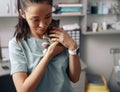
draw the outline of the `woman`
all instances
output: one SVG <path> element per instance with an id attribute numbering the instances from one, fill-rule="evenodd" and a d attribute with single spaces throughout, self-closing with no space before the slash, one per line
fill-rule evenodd
<path id="1" fill-rule="evenodd" d="M 47 48 L 42 44 L 50 42 L 46 38 L 47 31 L 51 23 L 52 19 L 52 0 L 18 0 L 18 13 L 19 11 L 18 23 L 16 26 L 16 30 L 14 36 L 14 37 L 9 43 L 9 47 L 11 66 L 11 72 L 12 76 L 17 92 L 73 92 L 73 90 L 70 84 L 70 80 L 75 83 L 79 80 L 80 72 L 81 71 L 80 66 L 79 57 L 76 52 L 77 48 L 77 44 L 76 43 L 63 29 L 56 27 L 50 30 L 49 35 L 51 43 L 44 55 L 43 50 Z M 63 44 L 61 45 L 58 44 Z"/>

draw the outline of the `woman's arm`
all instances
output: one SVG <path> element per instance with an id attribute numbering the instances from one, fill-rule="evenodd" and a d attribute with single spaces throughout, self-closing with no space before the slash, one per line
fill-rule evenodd
<path id="1" fill-rule="evenodd" d="M 76 43 L 72 38 L 72 37 L 69 36 L 67 32 L 66 33 L 63 29 L 57 28 L 53 28 L 55 29 L 51 31 L 49 36 L 51 37 L 51 41 L 54 41 L 52 42 L 56 41 L 60 42 L 64 47 L 68 48 L 68 50 L 75 50 L 77 48 L 77 44 Z M 79 79 L 81 70 L 80 61 L 80 57 L 77 55 L 70 55 L 69 53 L 69 77 L 72 82 L 77 82 Z"/>
<path id="2" fill-rule="evenodd" d="M 71 81 L 75 83 L 76 82 L 79 80 L 80 76 L 81 69 L 80 62 L 80 56 L 78 55 L 73 55 L 69 54 L 69 77 Z M 77 47 L 76 42 L 72 41 L 74 42 L 71 44 L 71 48 L 73 48 L 69 50 L 75 50 Z"/>
<path id="3" fill-rule="evenodd" d="M 34 92 L 34 90 L 40 81 L 44 73 L 48 63 L 50 60 L 50 58 L 46 55 L 45 55 L 37 66 L 29 76 L 27 76 L 27 73 L 21 72 L 13 74 L 13 80 L 15 84 L 17 91 L 18 92 Z"/>
<path id="4" fill-rule="evenodd" d="M 17 92 L 34 92 L 35 89 L 40 82 L 40 81 L 42 78 L 48 64 L 51 59 L 56 55 L 64 50 L 64 48 L 62 47 L 57 46 L 57 44 L 59 43 L 55 42 L 51 44 L 48 49 L 46 53 L 43 58 L 42 58 L 40 62 L 37 66 L 29 76 L 26 75 L 28 74 L 24 72 L 14 73 L 13 76 L 13 80 L 17 90 Z"/>
<path id="5" fill-rule="evenodd" d="M 69 76 L 71 81 L 75 83 L 79 80 L 80 76 L 81 69 L 79 57 L 78 55 L 69 55 L 69 60 L 70 58 L 69 65 Z"/>

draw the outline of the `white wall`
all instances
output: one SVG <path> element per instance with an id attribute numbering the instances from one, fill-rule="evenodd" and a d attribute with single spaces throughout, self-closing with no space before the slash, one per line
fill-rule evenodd
<path id="1" fill-rule="evenodd" d="M 17 19 L 12 17 L 8 18 L 2 17 L 0 19 L 0 35 L 1 47 L 7 47 L 8 45 L 9 40 L 13 37 L 13 34 L 15 30 L 15 26 L 17 22 Z"/>

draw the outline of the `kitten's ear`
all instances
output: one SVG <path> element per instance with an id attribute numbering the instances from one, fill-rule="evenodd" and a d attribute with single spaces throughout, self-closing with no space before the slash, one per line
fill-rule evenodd
<path id="1" fill-rule="evenodd" d="M 59 27 L 60 21 L 58 18 L 57 20 L 55 20 L 56 27 Z"/>
<path id="2" fill-rule="evenodd" d="M 59 27 L 59 20 L 55 20 L 54 22 L 54 26 L 57 27 Z"/>
<path id="3" fill-rule="evenodd" d="M 52 29 L 54 28 L 52 27 L 59 27 L 60 22 L 59 18 L 58 20 L 52 19 L 52 20 L 47 30 L 48 35 L 50 33 L 48 32 Z"/>
<path id="4" fill-rule="evenodd" d="M 25 12 L 20 9 L 19 10 L 19 14 L 25 19 L 26 19 Z"/>
<path id="5" fill-rule="evenodd" d="M 55 20 L 53 19 L 51 24 L 53 28 L 54 27 L 59 27 L 60 21 L 59 19 Z"/>

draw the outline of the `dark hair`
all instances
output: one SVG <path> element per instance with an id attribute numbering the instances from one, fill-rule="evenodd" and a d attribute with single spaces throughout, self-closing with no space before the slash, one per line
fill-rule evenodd
<path id="1" fill-rule="evenodd" d="M 29 3 L 47 3 L 52 6 L 52 0 L 17 0 L 18 14 L 19 12 L 18 18 L 18 22 L 16 26 L 15 25 L 16 29 L 16 32 L 15 30 L 14 36 L 16 36 L 16 40 L 19 41 L 23 38 L 26 40 L 27 40 L 27 35 L 29 34 L 30 30 L 29 26 L 26 20 L 20 15 L 19 11 L 21 8 L 22 11 L 26 11 L 24 10 L 28 7 Z"/>

